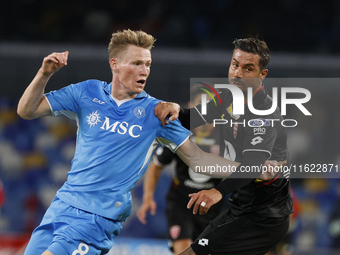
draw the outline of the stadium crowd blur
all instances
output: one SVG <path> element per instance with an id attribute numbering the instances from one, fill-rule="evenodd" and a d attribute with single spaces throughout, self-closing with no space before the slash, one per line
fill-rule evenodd
<path id="1" fill-rule="evenodd" d="M 33 42 L 107 45 L 112 32 L 128 28 L 144 30 L 157 38 L 156 47 L 200 49 L 216 49 L 231 50 L 233 39 L 240 37 L 256 34 L 265 39 L 272 51 L 287 52 L 298 52 L 334 54 L 340 53 L 340 1 L 324 1 L 320 0 L 242 1 L 233 0 L 189 1 L 126 0 L 122 1 L 108 1 L 98 0 L 93 7 L 93 1 L 66 1 L 18 0 L 2 2 L 0 10 L 0 48 L 2 41 L 33 43 Z M 19 118 L 16 113 L 17 98 L 11 98 L 1 94 L 0 101 L 0 176 L 7 198 L 1 208 L 0 223 L 0 232 L 30 233 L 40 221 L 43 213 L 66 178 L 74 152 L 76 127 L 73 122 L 65 118 L 45 118 L 37 120 L 25 121 Z M 322 248 L 340 248 L 340 191 L 339 178 L 319 179 L 292 179 L 292 186 L 296 203 L 288 243 L 301 249 Z M 338 129 L 340 120 L 330 123 L 331 117 L 336 115 L 339 110 L 329 98 L 339 95 L 339 90 L 319 90 L 317 95 L 319 104 L 310 106 L 313 110 L 313 122 L 305 124 L 306 129 L 289 131 L 290 153 L 292 164 L 317 163 L 320 158 L 327 163 L 340 164 L 340 152 L 337 147 L 328 143 L 340 140 Z M 137 237 L 166 238 L 166 223 L 164 215 L 165 206 L 164 199 L 171 174 L 171 168 L 161 178 L 157 191 L 158 212 L 146 227 L 140 224 L 135 216 L 135 211 L 124 226 L 121 236 Z M 138 208 L 142 198 L 142 182 L 138 182 L 134 192 L 134 210 Z M 257 7 L 261 1 L 261 8 Z"/>
<path id="2" fill-rule="evenodd" d="M 264 0 L 260 3 L 252 0 L 239 1 L 235 0 L 187 1 L 175 0 L 169 1 L 149 0 L 99 1 L 82 0 L 68 1 L 18 0 L 16 1 L 5 1 L 1 4 L 0 13 L 0 40 L 35 41 L 85 43 L 103 44 L 109 40 L 112 31 L 120 30 L 128 27 L 132 29 L 141 29 L 153 35 L 158 39 L 157 47 L 199 47 L 225 48 L 226 42 L 230 42 L 235 38 L 254 34 L 254 31 L 266 39 L 272 50 L 323 52 L 339 52 L 340 35 L 338 32 L 340 28 L 340 2 L 336 0 L 282 0 L 276 1 Z"/>

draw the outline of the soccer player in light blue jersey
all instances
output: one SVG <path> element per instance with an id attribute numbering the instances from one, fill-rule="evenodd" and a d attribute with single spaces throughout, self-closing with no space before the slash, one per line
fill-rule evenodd
<path id="1" fill-rule="evenodd" d="M 34 231 L 25 252 L 25 255 L 37 254 L 54 255 L 70 254 L 74 255 L 97 254 L 106 254 L 113 245 L 114 238 L 121 231 L 122 223 L 131 213 L 132 204 L 130 191 L 145 172 L 153 149 L 158 140 L 175 152 L 189 165 L 191 160 L 203 165 L 202 159 L 209 159 L 216 164 L 228 164 L 236 167 L 239 163 L 226 160 L 215 155 L 202 152 L 188 138 L 191 132 L 181 126 L 180 121 L 173 121 L 164 127 L 154 114 L 154 108 L 160 101 L 147 94 L 144 89 L 151 68 L 151 49 L 155 40 L 152 36 L 141 31 L 124 30 L 113 34 L 109 46 L 109 62 L 112 73 L 112 83 L 95 80 L 89 80 L 68 86 L 45 94 L 45 88 L 52 75 L 67 64 L 69 52 L 53 53 L 44 58 L 41 68 L 23 94 L 19 102 L 17 112 L 23 119 L 33 119 L 45 116 L 65 116 L 74 120 L 78 126 L 76 150 L 66 182 L 59 190 L 39 225 Z M 228 173 L 223 173 L 221 177 L 227 177 Z M 195 157 L 190 156 L 190 150 L 194 153 Z"/>
<path id="2" fill-rule="evenodd" d="M 191 132 L 183 128 L 177 120 L 168 127 L 162 127 L 160 122 L 154 114 L 154 108 L 159 101 L 146 93 L 144 89 L 151 67 L 151 49 L 155 40 L 152 36 L 140 31 L 126 31 L 114 33 L 109 46 L 109 61 L 112 72 L 112 82 L 108 83 L 96 80 L 89 80 L 67 86 L 59 90 L 44 94 L 45 87 L 49 79 L 54 73 L 67 64 L 69 52 L 53 53 L 44 58 L 42 66 L 33 80 L 24 93 L 18 105 L 18 114 L 25 119 L 32 119 L 44 116 L 58 116 L 63 115 L 75 120 L 78 128 L 76 149 L 70 172 L 65 183 L 58 191 L 54 200 L 48 209 L 40 225 L 33 233 L 25 254 L 99 254 L 108 252 L 112 246 L 114 238 L 121 230 L 123 221 L 130 215 L 132 206 L 130 191 L 146 170 L 150 156 L 156 144 L 156 138 L 161 137 L 167 141 L 171 141 L 170 147 L 174 152 L 188 137 Z"/>

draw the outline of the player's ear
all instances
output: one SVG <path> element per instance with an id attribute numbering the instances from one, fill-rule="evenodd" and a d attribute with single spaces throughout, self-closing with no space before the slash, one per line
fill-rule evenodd
<path id="1" fill-rule="evenodd" d="M 266 77 L 268 73 L 268 69 L 263 69 L 260 73 L 260 77 L 262 80 Z"/>
<path id="2" fill-rule="evenodd" d="M 112 73 L 118 73 L 117 62 L 117 58 L 111 58 L 109 62 L 110 63 L 110 67 L 112 71 Z"/>

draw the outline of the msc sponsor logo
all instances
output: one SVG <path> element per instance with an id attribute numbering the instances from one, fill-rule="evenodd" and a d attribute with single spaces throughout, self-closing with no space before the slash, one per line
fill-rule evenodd
<path id="1" fill-rule="evenodd" d="M 111 125 L 110 120 L 109 118 L 105 116 L 105 120 L 100 128 L 101 129 L 120 134 L 122 135 L 127 134 L 131 136 L 133 138 L 135 138 L 139 137 L 142 130 L 142 126 L 138 125 L 130 125 L 128 122 L 124 121 L 117 121 L 112 124 Z M 102 122 L 100 119 L 100 114 L 96 111 L 91 113 L 87 116 L 87 122 L 90 127 L 91 128 L 96 125 L 100 122 Z M 138 116 L 144 116 L 145 114 L 145 110 L 141 107 L 140 108 L 142 109 L 139 109 Z"/>
<path id="2" fill-rule="evenodd" d="M 122 122 L 117 121 L 110 125 L 110 119 L 107 117 L 105 117 L 105 120 L 103 124 L 100 128 L 104 130 L 109 130 L 110 132 L 117 133 L 123 135 L 127 133 L 133 138 L 135 138 L 139 137 L 142 130 L 142 126 L 136 125 L 132 125 L 130 126 L 126 121 L 122 121 Z"/>

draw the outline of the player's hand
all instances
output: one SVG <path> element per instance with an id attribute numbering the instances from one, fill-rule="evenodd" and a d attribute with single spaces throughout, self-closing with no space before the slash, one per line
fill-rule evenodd
<path id="1" fill-rule="evenodd" d="M 187 205 L 188 210 L 189 209 L 194 205 L 193 210 L 193 214 L 197 214 L 198 210 L 200 215 L 201 214 L 206 214 L 212 205 L 213 205 L 219 202 L 222 198 L 222 194 L 214 188 L 213 188 L 209 190 L 202 190 L 197 193 L 195 193 L 189 194 L 190 200 Z M 203 205 L 205 206 L 202 206 L 202 202 L 204 202 Z"/>
<path id="2" fill-rule="evenodd" d="M 69 52 L 67 51 L 59 53 L 57 53 L 55 52 L 47 56 L 43 59 L 43 61 L 42 65 L 40 69 L 45 76 L 49 76 L 56 72 L 64 66 L 68 64 L 67 63 Z"/>
<path id="3" fill-rule="evenodd" d="M 154 112 L 156 116 L 161 122 L 162 126 L 169 124 L 168 120 L 166 119 L 169 115 L 169 121 L 171 121 L 176 120 L 179 116 L 180 107 L 177 103 L 165 102 L 159 102 L 156 106 L 154 110 Z"/>
<path id="4" fill-rule="evenodd" d="M 281 167 L 286 165 L 287 163 L 287 161 L 281 161 L 277 162 L 276 160 L 266 160 L 264 165 L 266 170 L 266 171 L 261 174 L 259 179 L 262 180 L 268 180 L 266 181 L 273 179 L 274 177 L 281 168 Z"/>
<path id="5" fill-rule="evenodd" d="M 157 207 L 155 200 L 151 199 L 143 203 L 140 207 L 137 212 L 137 216 L 139 220 L 142 224 L 146 224 L 147 223 L 146 218 L 147 216 L 147 212 L 150 210 L 151 215 L 155 215 Z"/>

